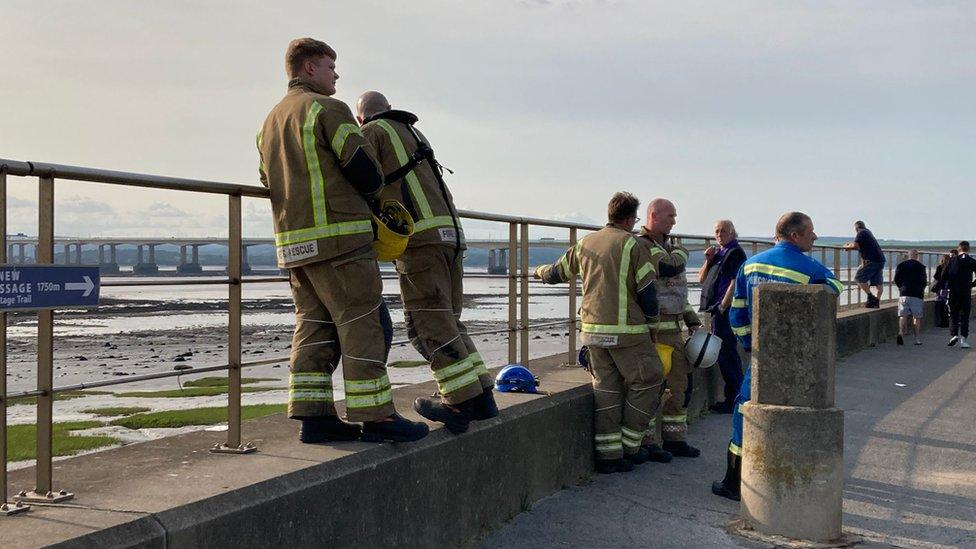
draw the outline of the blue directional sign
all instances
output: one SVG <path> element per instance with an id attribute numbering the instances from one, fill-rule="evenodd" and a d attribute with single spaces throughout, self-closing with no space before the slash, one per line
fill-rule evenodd
<path id="1" fill-rule="evenodd" d="M 99 267 L 42 265 L 0 265 L 0 311 L 48 309 L 71 306 L 98 305 L 100 280 Z"/>

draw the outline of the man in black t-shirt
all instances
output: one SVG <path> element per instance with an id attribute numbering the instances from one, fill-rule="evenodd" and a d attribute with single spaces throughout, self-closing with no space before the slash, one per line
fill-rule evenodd
<path id="1" fill-rule="evenodd" d="M 919 337 L 922 323 L 924 304 L 924 293 L 927 280 L 926 268 L 918 259 L 919 251 L 914 249 L 909 252 L 909 258 L 897 265 L 894 276 L 894 283 L 898 286 L 900 294 L 898 311 L 899 321 L 899 331 L 897 337 L 897 345 L 904 345 L 903 337 L 908 330 L 908 323 L 911 318 L 914 336 L 914 345 L 922 345 Z"/>
<path id="2" fill-rule="evenodd" d="M 967 340 L 969 328 L 969 319 L 971 312 L 971 294 L 976 274 L 976 260 L 969 255 L 970 245 L 968 241 L 961 241 L 958 248 L 959 254 L 947 262 L 943 270 L 942 279 L 949 291 L 950 327 L 950 339 L 947 346 L 953 346 L 958 342 L 963 349 L 971 348 Z"/>
<path id="3" fill-rule="evenodd" d="M 865 223 L 859 220 L 854 225 L 856 232 L 855 240 L 845 245 L 844 249 L 858 249 L 861 263 L 855 275 L 859 289 L 867 294 L 867 300 L 865 306 L 869 308 L 879 308 L 883 287 L 883 269 L 886 262 L 884 254 L 879 244 L 871 231 L 867 229 Z M 877 295 L 872 294 L 870 290 L 872 286 L 876 288 Z"/>

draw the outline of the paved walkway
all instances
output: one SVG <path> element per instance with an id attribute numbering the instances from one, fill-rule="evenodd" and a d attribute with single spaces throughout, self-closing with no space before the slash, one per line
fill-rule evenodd
<path id="1" fill-rule="evenodd" d="M 838 363 L 836 404 L 845 411 L 845 459 L 844 530 L 864 537 L 866 546 L 931 547 L 976 547 L 976 432 L 973 428 L 976 406 L 976 352 L 945 347 L 944 330 L 930 332 L 921 347 L 888 344 L 856 354 Z M 599 476 L 586 485 L 562 491 L 537 503 L 530 512 L 524 513 L 479 542 L 481 547 L 608 547 L 631 546 L 678 547 L 729 547 L 756 546 L 726 533 L 726 524 L 737 516 L 738 504 L 709 494 L 710 482 L 723 474 L 730 417 L 712 415 L 692 425 L 692 443 L 701 447 L 704 455 L 697 460 L 677 459 L 671 464 L 647 464 L 628 474 Z"/>

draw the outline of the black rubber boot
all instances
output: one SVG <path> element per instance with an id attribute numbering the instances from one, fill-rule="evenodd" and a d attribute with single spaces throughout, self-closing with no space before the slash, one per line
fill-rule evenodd
<path id="1" fill-rule="evenodd" d="M 663 448 L 674 456 L 681 457 L 696 458 L 700 456 L 700 450 L 694 447 L 689 445 L 684 441 L 663 441 Z"/>
<path id="2" fill-rule="evenodd" d="M 471 400 L 471 412 L 470 416 L 472 420 L 485 420 L 493 418 L 497 416 L 499 412 L 493 396 L 493 387 L 484 388 L 482 395 L 475 397 Z"/>
<path id="3" fill-rule="evenodd" d="M 428 426 L 424 423 L 407 420 L 395 412 L 385 420 L 370 422 L 364 422 L 362 434 L 360 440 L 367 442 L 411 442 L 424 438 L 429 432 Z"/>
<path id="4" fill-rule="evenodd" d="M 648 453 L 648 460 L 653 462 L 664 463 L 668 463 L 672 461 L 673 455 L 656 444 L 650 444 L 642 446 Z"/>
<path id="5" fill-rule="evenodd" d="M 415 400 L 414 409 L 422 416 L 432 421 L 443 423 L 452 434 L 461 434 L 467 431 L 471 418 L 471 399 L 457 405 L 452 405 L 442 402 L 439 398 L 420 397 Z"/>
<path id="6" fill-rule="evenodd" d="M 335 415 L 303 418 L 298 437 L 302 443 L 320 443 L 338 441 L 353 441 L 359 439 L 361 432 L 361 427 L 357 424 L 344 422 Z"/>
<path id="7" fill-rule="evenodd" d="M 639 465 L 649 461 L 650 457 L 647 449 L 643 447 L 638 447 L 637 451 L 633 454 L 624 454 L 624 460 L 628 461 L 635 465 Z"/>
<path id="8" fill-rule="evenodd" d="M 741 458 L 729 451 L 727 453 L 727 469 L 725 477 L 720 481 L 714 481 L 712 484 L 712 493 L 719 496 L 735 501 L 740 501 Z"/>
<path id="9" fill-rule="evenodd" d="M 596 471 L 600 474 L 610 474 L 620 472 L 629 472 L 633 470 L 634 464 L 626 459 L 596 459 Z"/>
<path id="10" fill-rule="evenodd" d="M 734 407 L 734 403 L 724 401 L 713 404 L 709 406 L 709 410 L 717 414 L 732 414 Z"/>

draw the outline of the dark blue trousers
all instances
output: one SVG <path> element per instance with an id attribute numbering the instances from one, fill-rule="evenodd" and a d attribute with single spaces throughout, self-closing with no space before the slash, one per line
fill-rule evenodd
<path id="1" fill-rule="evenodd" d="M 741 360 L 737 348 L 737 341 L 730 324 L 728 311 L 722 314 L 712 313 L 712 333 L 722 341 L 718 363 L 724 382 L 724 388 L 725 402 L 730 404 L 735 401 L 743 381 L 743 373 Z"/>

